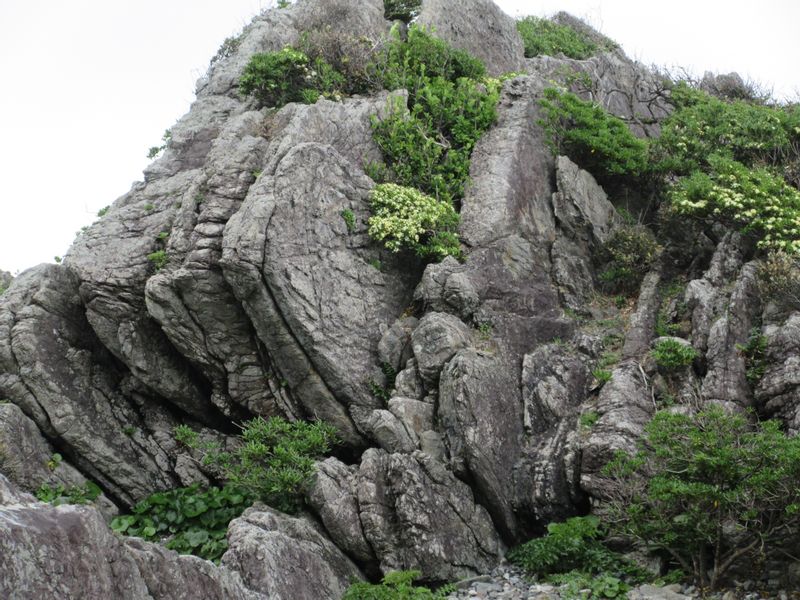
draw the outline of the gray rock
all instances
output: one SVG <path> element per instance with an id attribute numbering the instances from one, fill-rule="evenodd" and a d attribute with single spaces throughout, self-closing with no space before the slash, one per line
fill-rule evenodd
<path id="1" fill-rule="evenodd" d="M 19 407 L 10 403 L 0 403 L 0 472 L 25 491 L 34 493 L 43 485 L 54 487 L 62 486 L 67 490 L 75 487 L 84 488 L 89 481 L 82 474 L 58 454 L 55 449 L 42 435 L 32 420 L 25 416 Z M 118 508 L 102 493 L 94 502 L 107 519 L 118 513 Z"/>
<path id="2" fill-rule="evenodd" d="M 655 409 L 654 404 L 646 375 L 638 363 L 632 359 L 623 362 L 612 370 L 612 378 L 601 389 L 595 406 L 585 409 L 594 412 L 597 416 L 596 422 L 586 431 L 582 432 L 581 449 L 581 485 L 584 490 L 593 496 L 602 498 L 609 492 L 608 486 L 616 484 L 602 476 L 602 469 L 614 456 L 617 451 L 632 453 L 636 451 L 636 442 L 641 436 Z"/>
<path id="3" fill-rule="evenodd" d="M 90 600 L 108 598 L 124 598 L 132 600 L 176 600 L 188 598 L 208 598 L 212 600 L 262 600 L 267 597 L 245 587 L 239 574 L 196 557 L 182 556 L 151 543 L 132 539 L 124 541 L 112 533 L 97 510 L 87 506 L 64 505 L 57 507 L 34 502 L 31 497 L 13 490 L 6 479 L 0 475 L 0 570 L 0 595 L 11 600 L 27 600 L 33 598 L 85 598 Z"/>
<path id="4" fill-rule="evenodd" d="M 458 353 L 442 372 L 437 417 L 449 451 L 451 464 L 457 474 L 474 482 L 503 534 L 511 537 L 517 529 L 513 506 L 517 491 L 514 486 L 513 469 L 520 456 L 523 432 L 523 417 L 518 398 L 518 384 L 505 364 L 494 357 L 482 355 L 470 349 Z"/>
<path id="5" fill-rule="evenodd" d="M 434 29 L 437 36 L 447 41 L 456 48 L 465 50 L 483 61 L 489 73 L 495 76 L 510 72 L 518 72 L 524 69 L 524 48 L 513 19 L 507 15 L 491 0 L 468 0 L 459 4 L 457 10 L 445 0 L 425 0 L 422 4 L 422 9 L 416 20 L 417 24 Z"/>
<path id="6" fill-rule="evenodd" d="M 414 330 L 411 336 L 412 347 L 419 372 L 428 389 L 435 389 L 442 367 L 462 348 L 466 347 L 470 341 L 470 332 L 467 326 L 459 319 L 449 314 L 432 312 L 426 315 Z"/>
<path id="7" fill-rule="evenodd" d="M 0 269 L 0 294 L 2 294 L 11 284 L 14 278 L 12 274 L 9 272 L 4 271 Z"/>
<path id="8" fill-rule="evenodd" d="M 381 334 L 379 324 L 393 321 L 408 304 L 416 277 L 413 266 L 380 248 L 367 237 L 368 195 L 373 183 L 347 155 L 362 156 L 375 147 L 370 134 L 370 115 L 382 110 L 386 97 L 370 101 L 352 100 L 341 105 L 325 101 L 306 107 L 283 108 L 294 116 L 282 128 L 283 134 L 270 148 L 269 166 L 251 189 L 240 211 L 229 220 L 223 237 L 223 274 L 249 317 L 287 387 L 306 415 L 319 417 L 335 425 L 344 441 L 352 445 L 364 444 L 347 411 L 347 406 L 377 407 L 368 383 L 378 377 L 376 356 Z M 358 226 L 351 234 L 340 214 L 344 209 L 353 210 Z M 384 270 L 378 272 L 368 261 L 380 257 Z M 320 142 L 302 143 L 315 136 Z"/>
<path id="9" fill-rule="evenodd" d="M 800 313 L 794 313 L 779 326 L 770 327 L 766 332 L 765 369 L 764 375 L 756 386 L 755 395 L 757 406 L 771 416 L 777 416 L 787 423 L 790 432 L 795 433 L 800 432 Z"/>
<path id="10" fill-rule="evenodd" d="M 362 564 L 374 563 L 376 559 L 374 552 L 366 538 L 360 521 L 358 500 L 355 493 L 359 468 L 346 466 L 336 458 L 329 458 L 317 463 L 315 479 L 308 493 L 308 500 L 311 506 L 319 516 L 337 546 L 350 556 Z"/>
<path id="11" fill-rule="evenodd" d="M 587 396 L 590 380 L 590 374 L 585 359 L 579 355 L 572 353 L 563 345 L 547 344 L 539 347 L 533 352 L 524 356 L 522 372 L 522 386 L 525 429 L 533 433 L 540 433 L 570 417 Z"/>
<path id="12" fill-rule="evenodd" d="M 274 600 L 340 598 L 352 580 L 364 579 L 359 570 L 309 519 L 292 517 L 271 510 L 265 507 L 253 507 L 244 512 L 242 516 L 231 522 L 228 533 L 229 549 L 222 558 L 221 565 L 239 573 L 246 586 Z"/>
<path id="13" fill-rule="evenodd" d="M 629 600 L 687 600 L 692 597 L 677 592 L 666 587 L 659 587 L 651 585 L 643 585 L 631 590 L 628 594 Z"/>
<path id="14" fill-rule="evenodd" d="M 396 371 L 399 371 L 412 357 L 413 352 L 411 346 L 411 334 L 419 321 L 414 317 L 404 317 L 397 320 L 389 327 L 385 329 L 378 344 L 378 355 L 381 362 L 389 366 Z"/>
<path id="15" fill-rule="evenodd" d="M 745 357 L 737 347 L 746 343 L 761 310 L 754 265 L 750 263 L 743 267 L 735 284 L 726 313 L 714 322 L 709 333 L 707 355 L 708 371 L 703 381 L 702 394 L 704 402 L 722 403 L 743 408 L 751 406 L 753 401 L 751 389 L 746 376 L 747 367 Z"/>
<path id="16" fill-rule="evenodd" d="M 327 531 L 336 532 L 337 538 L 345 541 L 344 548 L 347 553 L 364 557 L 368 547 L 374 553 L 376 565 L 384 572 L 401 569 L 420 569 L 427 580 L 451 580 L 486 572 L 500 557 L 503 547 L 485 510 L 476 503 L 468 486 L 456 478 L 438 462 L 425 453 L 389 454 L 381 450 L 369 449 L 364 453 L 357 475 L 333 459 L 326 460 L 309 495 L 312 505 L 319 512 Z M 336 504 L 345 508 L 340 511 L 324 505 L 331 498 Z"/>
<path id="17" fill-rule="evenodd" d="M 395 395 L 420 400 L 424 398 L 425 394 L 424 385 L 422 380 L 419 375 L 415 359 L 410 359 L 403 370 L 398 373 L 395 379 Z"/>
<path id="18" fill-rule="evenodd" d="M 169 454 L 175 446 L 170 433 L 176 421 L 162 406 L 139 393 L 100 344 L 86 320 L 78 291 L 78 281 L 71 271 L 61 265 L 42 265 L 21 275 L 4 297 L 0 309 L 0 397 L 8 398 L 23 410 L 49 440 L 57 440 L 60 452 L 86 476 L 124 502 L 131 503 L 159 489 L 174 487 L 177 481 L 172 472 Z M 123 433 L 128 427 L 135 427 L 139 433 L 131 437 Z"/>
<path id="19" fill-rule="evenodd" d="M 645 276 L 640 288 L 635 310 L 630 317 L 622 351 L 622 358 L 640 360 L 649 349 L 654 332 L 660 306 L 659 285 L 661 281 L 661 271 L 657 268 Z"/>

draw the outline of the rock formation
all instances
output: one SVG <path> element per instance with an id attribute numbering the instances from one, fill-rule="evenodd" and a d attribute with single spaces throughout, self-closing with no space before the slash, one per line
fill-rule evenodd
<path id="1" fill-rule="evenodd" d="M 381 1 L 305 0 L 287 9 L 266 11 L 246 27 L 234 52 L 212 62 L 189 113 L 178 121 L 163 156 L 76 241 L 61 264 L 36 266 L 17 277 L 0 299 L 0 399 L 0 463 L 0 508 L 0 595 L 7 598 L 68 597 L 80 590 L 84 598 L 320 598 L 341 596 L 349 578 L 414 567 L 429 581 L 446 581 L 485 573 L 501 560 L 506 547 L 540 533 L 548 522 L 587 511 L 591 499 L 603 497 L 602 466 L 615 450 L 632 448 L 653 411 L 657 369 L 648 356 L 661 300 L 662 264 L 646 276 L 630 315 L 611 382 L 600 388 L 591 376 L 609 332 L 586 325 L 584 316 L 620 320 L 629 313 L 597 304 L 597 251 L 623 220 L 593 176 L 565 157 L 553 157 L 539 122 L 542 91 L 566 73 L 585 74 L 583 93 L 627 120 L 637 136 L 654 136 L 668 109 L 658 98 L 659 78 L 615 48 L 583 61 L 554 57 L 524 58 L 514 22 L 488 0 L 424 1 L 419 19 L 449 42 L 484 59 L 490 73 L 520 72 L 503 84 L 496 122 L 477 144 L 472 156 L 469 187 L 460 207 L 464 258 L 426 265 L 414 257 L 393 254 L 367 236 L 371 180 L 364 165 L 382 156 L 372 137 L 371 119 L 383 117 L 391 98 L 406 100 L 405 90 L 261 110 L 237 93 L 238 78 L 250 55 L 298 42 L 302 33 L 329 23 L 336 31 L 377 38 L 389 32 Z M 343 445 L 339 455 L 320 462 L 306 501 L 313 514 L 295 518 L 258 506 L 230 524 L 228 550 L 220 566 L 110 533 L 95 507 L 44 506 L 25 493 L 47 482 L 79 485 L 92 480 L 104 490 L 98 506 L 106 516 L 153 493 L 204 479 L 171 435 L 179 423 L 222 439 L 239 421 L 256 415 L 325 420 L 334 426 Z M 709 259 L 695 264 L 682 301 L 690 312 L 689 340 L 703 355 L 704 371 L 684 373 L 681 388 L 693 401 L 764 407 L 800 432 L 800 319 L 797 314 L 767 323 L 769 367 L 753 393 L 746 381 L 746 364 L 735 344 L 745 343 L 763 309 L 744 241 L 727 234 Z M 398 372 L 388 400 L 373 395 L 372 384 L 384 382 L 383 363 Z M 578 421 L 589 411 L 597 417 L 590 431 Z M 159 268 L 147 257 L 160 250 L 168 260 Z M 55 471 L 45 466 L 55 452 L 64 459 Z M 356 218 L 352 231 L 340 216 L 346 209 Z"/>

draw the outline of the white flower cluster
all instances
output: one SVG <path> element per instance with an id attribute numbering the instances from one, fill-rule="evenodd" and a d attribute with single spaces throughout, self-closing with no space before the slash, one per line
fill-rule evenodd
<path id="1" fill-rule="evenodd" d="M 387 249 L 397 253 L 403 249 L 410 249 L 422 255 L 443 253 L 440 244 L 433 248 L 427 245 L 437 234 L 452 233 L 460 219 L 450 203 L 440 201 L 413 188 L 388 183 L 376 186 L 372 191 L 370 197 L 373 213 L 368 222 L 369 227 L 368 232 L 373 239 L 383 242 Z M 457 242 L 452 252 L 445 249 L 444 254 L 458 254 Z"/>

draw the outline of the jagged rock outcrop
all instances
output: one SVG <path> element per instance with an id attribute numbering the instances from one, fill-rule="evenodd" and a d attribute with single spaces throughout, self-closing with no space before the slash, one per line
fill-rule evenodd
<path id="1" fill-rule="evenodd" d="M 4 271 L 0 269 L 0 293 L 5 290 L 9 287 L 13 279 L 13 275 L 9 272 Z"/>
<path id="2" fill-rule="evenodd" d="M 392 253 L 368 237 L 369 195 L 375 184 L 364 169 L 381 158 L 371 123 L 408 99 L 406 90 L 269 109 L 238 95 L 238 80 L 251 55 L 297 43 L 302 32 L 330 26 L 334 33 L 377 40 L 391 28 L 379 1 L 307 0 L 259 15 L 215 57 L 189 113 L 176 124 L 164 153 L 107 213 L 78 238 L 61 265 L 41 265 L 18 276 L 0 298 L 0 397 L 14 404 L 0 404 L 0 470 L 30 491 L 43 482 L 82 485 L 91 480 L 103 488 L 106 514 L 157 491 L 210 479 L 173 439 L 175 425 L 190 424 L 206 440 L 225 440 L 239 422 L 254 415 L 326 420 L 336 428 L 340 442 L 337 457 L 320 461 L 306 500 L 314 515 L 298 519 L 256 507 L 231 524 L 223 567 L 110 533 L 95 508 L 39 505 L 0 478 L 0 565 L 0 589 L 22 598 L 70 595 L 90 572 L 97 573 L 86 598 L 320 598 L 341 596 L 350 577 L 375 577 L 394 569 L 419 569 L 428 581 L 444 581 L 486 573 L 501 560 L 506 547 L 541 532 L 548 522 L 583 512 L 609 492 L 601 469 L 616 450 L 633 450 L 662 393 L 684 406 L 723 403 L 782 417 L 793 431 L 800 431 L 800 320 L 796 313 L 766 323 L 765 376 L 751 388 L 741 350 L 763 313 L 752 249 L 742 237 L 715 230 L 696 243 L 717 251 L 693 259 L 687 289 L 672 300 L 670 315 L 686 312 L 679 340 L 701 353 L 695 364 L 667 378 L 650 356 L 666 284 L 678 264 L 663 258 L 646 274 L 635 302 L 602 300 L 597 293 L 598 253 L 623 219 L 593 176 L 565 157 L 553 157 L 540 119 L 542 94 L 555 80 L 623 117 L 638 136 L 655 136 L 668 110 L 660 77 L 632 61 L 595 32 L 586 32 L 608 50 L 581 62 L 557 56 L 526 59 L 513 21 L 488 0 L 424 0 L 418 22 L 485 61 L 490 73 L 523 72 L 504 82 L 495 121 L 473 150 L 469 185 L 460 204 L 463 257 L 426 265 L 413 255 Z M 602 360 L 612 377 L 603 386 L 593 373 Z M 57 451 L 64 463 L 52 472 L 45 463 Z M 562 14 L 557 20 L 583 28 Z"/>
<path id="3" fill-rule="evenodd" d="M 223 558 L 222 565 L 239 573 L 247 587 L 258 590 L 266 597 L 276 600 L 285 600 L 341 597 L 351 581 L 363 578 L 359 570 L 309 519 L 289 517 L 268 509 L 264 510 L 254 506 L 232 522 L 229 528 L 228 537 L 230 546 Z"/>
<path id="4" fill-rule="evenodd" d="M 123 540 L 111 532 L 100 513 L 94 507 L 67 505 L 55 507 L 35 502 L 34 498 L 15 488 L 0 474 L 0 545 L 4 550 L 0 555 L 0 595 L 11 600 L 27 600 L 33 598 L 123 598 L 131 600 L 175 600 L 193 597 L 214 600 L 263 600 L 271 596 L 247 589 L 237 571 L 217 567 L 207 561 L 191 556 L 181 556 L 158 545 L 134 539 Z"/>

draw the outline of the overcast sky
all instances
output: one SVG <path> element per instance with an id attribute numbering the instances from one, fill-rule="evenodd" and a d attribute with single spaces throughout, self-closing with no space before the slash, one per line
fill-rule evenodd
<path id="1" fill-rule="evenodd" d="M 251 17 L 272 3 L 267 0 L 0 0 L 0 120 L 0 172 L 3 178 L 0 187 L 0 269 L 19 271 L 65 253 L 77 230 L 93 221 L 98 210 L 126 192 L 147 164 L 147 149 L 159 143 L 162 133 L 189 109 L 196 81 L 225 37 L 238 33 Z M 724 3 L 676 0 L 670 3 L 588 0 L 498 1 L 510 15 L 547 15 L 563 9 L 585 19 L 622 45 L 628 55 L 646 63 L 685 66 L 697 73 L 737 71 L 774 88 L 777 96 L 793 97 L 800 88 L 800 38 L 795 31 L 800 20 L 800 3 L 795 0 L 729 0 Z"/>

